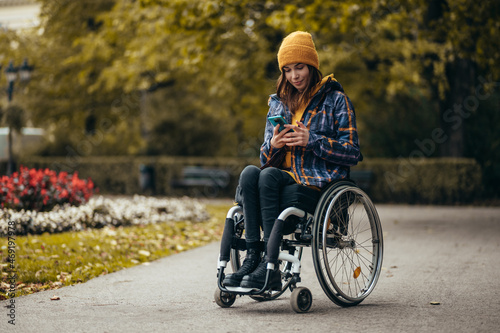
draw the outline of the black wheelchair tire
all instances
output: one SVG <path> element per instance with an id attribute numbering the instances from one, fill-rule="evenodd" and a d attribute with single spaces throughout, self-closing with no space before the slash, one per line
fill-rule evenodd
<path id="1" fill-rule="evenodd" d="M 373 204 L 367 195 L 353 183 L 349 181 L 341 181 L 333 184 L 323 192 L 314 214 L 312 250 L 313 260 L 318 280 L 326 295 L 336 304 L 343 307 L 353 306 L 362 302 L 373 290 L 376 284 L 382 268 L 383 246 L 383 234 L 378 214 Z M 338 230 L 331 230 L 334 219 L 342 219 L 338 212 L 334 211 L 332 207 L 346 205 L 346 211 L 347 228 L 344 234 Z"/>

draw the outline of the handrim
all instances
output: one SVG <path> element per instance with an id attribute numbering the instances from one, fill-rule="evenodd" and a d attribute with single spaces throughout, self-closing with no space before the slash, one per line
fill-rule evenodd
<path id="1" fill-rule="evenodd" d="M 343 306 L 349 306 L 358 304 L 362 301 L 373 291 L 379 276 L 382 265 L 383 244 L 381 227 L 377 212 L 371 201 L 363 191 L 354 185 L 342 185 L 333 188 L 326 192 L 321 199 L 315 214 L 315 219 L 313 245 L 313 259 L 319 282 L 330 299 L 337 304 Z M 338 226 L 342 224 L 337 220 L 347 221 L 347 229 L 344 234 L 332 233 L 331 226 L 334 217 Z M 339 207 L 346 210 L 347 214 L 333 210 Z M 347 204 L 342 208 L 342 200 Z"/>

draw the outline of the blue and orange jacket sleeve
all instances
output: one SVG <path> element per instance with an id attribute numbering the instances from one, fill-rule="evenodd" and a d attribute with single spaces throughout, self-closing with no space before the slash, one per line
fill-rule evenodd
<path id="1" fill-rule="evenodd" d="M 282 152 L 280 151 L 284 149 L 279 149 L 272 147 L 271 142 L 273 135 L 274 128 L 267 118 L 271 116 L 280 115 L 278 114 L 284 115 L 284 110 L 282 106 L 277 102 L 269 98 L 268 104 L 270 108 L 266 117 L 266 123 L 264 135 L 264 140 L 261 146 L 260 151 L 260 161 L 262 166 L 270 162 L 272 162 L 272 158 Z M 281 162 L 281 159 L 276 160 L 276 164 L 272 164 L 272 166 L 278 167 Z"/>

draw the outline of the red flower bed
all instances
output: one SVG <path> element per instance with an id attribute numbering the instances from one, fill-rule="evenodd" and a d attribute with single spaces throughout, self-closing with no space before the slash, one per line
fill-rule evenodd
<path id="1" fill-rule="evenodd" d="M 54 206 L 67 203 L 77 206 L 86 202 L 95 192 L 94 185 L 91 179 L 85 180 L 79 179 L 77 172 L 71 175 L 66 172 L 61 172 L 58 174 L 54 171 L 47 169 L 43 170 L 31 169 L 21 166 L 20 171 L 14 173 L 10 176 L 2 176 L 0 179 L 0 193 L 1 207 L 17 210 L 25 209 L 26 210 L 47 211 L 51 210 Z"/>

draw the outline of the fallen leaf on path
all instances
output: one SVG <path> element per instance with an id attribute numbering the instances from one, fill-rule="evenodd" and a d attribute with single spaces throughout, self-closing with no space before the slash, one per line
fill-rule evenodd
<path id="1" fill-rule="evenodd" d="M 442 303 L 434 301 L 429 303 L 432 305 L 439 305 Z"/>
<path id="2" fill-rule="evenodd" d="M 60 300 L 60 297 L 55 295 L 54 296 L 49 299 L 51 300 Z"/>

